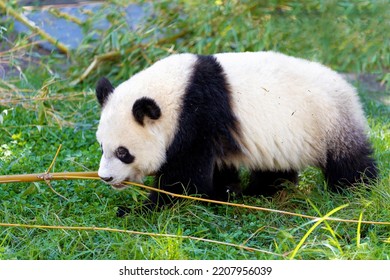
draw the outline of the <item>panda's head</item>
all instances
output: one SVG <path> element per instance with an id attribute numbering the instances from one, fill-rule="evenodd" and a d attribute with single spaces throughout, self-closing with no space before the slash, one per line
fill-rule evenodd
<path id="1" fill-rule="evenodd" d="M 156 174 L 166 161 L 166 152 L 180 128 L 178 126 L 179 118 L 183 105 L 183 98 L 196 61 L 196 56 L 189 54 L 176 54 L 163 59 L 133 76 L 115 88 L 106 78 L 102 78 L 97 84 L 96 95 L 102 109 L 101 116 L 97 132 L 97 139 L 101 146 L 103 152 L 98 173 L 102 179 L 116 188 L 124 187 L 119 184 L 125 180 L 137 182 L 141 182 L 144 176 Z"/>
<path id="2" fill-rule="evenodd" d="M 165 150 L 168 139 L 162 133 L 163 125 L 161 108 L 155 100 L 147 96 L 140 96 L 139 89 L 129 81 L 125 82 L 115 89 L 107 78 L 101 78 L 98 83 L 96 89 L 96 96 L 102 108 L 101 117 L 96 135 L 102 150 L 102 155 L 98 174 L 101 179 L 110 184 L 115 188 L 124 188 L 121 182 L 127 180 L 137 182 L 142 182 L 143 177 L 155 173 L 165 160 Z"/>

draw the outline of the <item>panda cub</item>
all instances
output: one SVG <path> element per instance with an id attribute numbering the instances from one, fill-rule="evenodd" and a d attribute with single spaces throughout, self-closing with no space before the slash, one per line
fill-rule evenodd
<path id="1" fill-rule="evenodd" d="M 155 175 L 155 187 L 174 193 L 201 194 L 213 199 L 226 200 L 228 187 L 239 184 L 238 169 L 245 166 L 250 172 L 249 186 L 242 193 L 250 195 L 272 195 L 283 180 L 297 182 L 297 172 L 309 166 L 319 167 L 323 172 L 329 188 L 334 191 L 341 187 L 375 179 L 377 171 L 367 136 L 367 123 L 354 88 L 335 72 L 320 64 L 270 51 L 270 52 L 223 53 L 214 55 L 176 54 L 163 59 L 135 75 L 115 88 L 105 77 L 97 83 L 96 94 L 102 110 L 96 137 L 103 150 L 98 173 L 101 179 L 119 190 L 126 187 L 120 183 L 126 180 L 140 183 L 146 175 Z M 170 202 L 171 198 L 151 191 L 147 203 L 150 207 L 161 206 Z"/>

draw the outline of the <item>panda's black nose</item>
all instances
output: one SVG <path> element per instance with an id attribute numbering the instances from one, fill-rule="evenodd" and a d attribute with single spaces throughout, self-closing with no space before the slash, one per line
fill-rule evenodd
<path id="1" fill-rule="evenodd" d="M 101 177 L 99 178 L 106 182 L 109 182 L 113 180 L 113 177 Z"/>

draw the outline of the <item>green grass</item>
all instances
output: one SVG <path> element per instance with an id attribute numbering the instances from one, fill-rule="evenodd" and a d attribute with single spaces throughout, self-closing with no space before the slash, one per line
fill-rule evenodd
<path id="1" fill-rule="evenodd" d="M 252 1 L 239 5 L 234 1 L 217 5 L 215 1 L 210 1 L 198 8 L 202 13 L 193 13 L 196 1 L 163 1 L 154 7 L 155 17 L 134 33 L 125 32 L 121 17 L 110 17 L 113 27 L 101 33 L 103 39 L 99 47 L 93 47 L 93 38 L 87 38 L 83 45 L 68 59 L 58 54 L 40 55 L 35 48 L 27 45 L 26 35 L 13 36 L 12 21 L 2 23 L 7 30 L 0 29 L 1 50 L 10 49 L 8 53 L 1 52 L 0 58 L 16 75 L 0 82 L 0 174 L 16 174 L 44 172 L 50 164 L 59 145 L 63 145 L 52 172 L 97 170 L 100 158 L 100 150 L 94 135 L 99 116 L 99 107 L 95 99 L 93 87 L 100 74 L 109 76 L 118 83 L 153 62 L 173 52 L 209 53 L 231 51 L 275 50 L 289 54 L 319 61 L 341 72 L 376 73 L 379 80 L 387 81 L 390 62 L 390 39 L 383 34 L 390 34 L 389 18 L 390 9 L 385 1 L 270 1 L 266 4 L 254 6 Z M 390 243 L 389 226 L 325 221 L 314 228 L 315 222 L 307 219 L 275 213 L 187 201 L 183 201 L 169 209 L 147 215 L 136 214 L 146 192 L 134 187 L 122 192 L 116 192 L 99 181 L 52 181 L 53 188 L 69 200 L 64 200 L 43 183 L 7 184 L 0 185 L 0 222 L 63 226 L 106 227 L 151 233 L 172 234 L 179 236 L 174 238 L 99 231 L 32 229 L 0 227 L 0 259 L 288 259 L 296 249 L 295 259 L 390 259 Z M 382 179 L 368 191 L 356 188 L 342 195 L 328 192 L 318 169 L 310 168 L 301 174 L 299 187 L 290 186 L 271 199 L 246 197 L 232 201 L 321 217 L 343 205 L 349 205 L 332 215 L 345 219 L 381 221 L 390 221 L 390 112 L 387 84 L 381 91 L 373 92 L 363 84 L 357 83 L 371 129 L 370 134 Z M 68 84 L 80 75 L 92 61 L 93 57 L 115 50 L 121 50 L 119 57 L 103 63 L 89 75 L 83 83 L 71 88 Z M 247 251 L 230 246 L 179 237 L 190 236 L 242 245 L 265 250 L 275 254 Z M 131 207 L 131 213 L 126 218 L 118 218 L 114 215 L 119 205 Z M 84 27 L 88 30 L 91 22 L 87 22 Z M 182 31 L 180 39 L 173 37 Z M 62 65 L 71 65 L 66 71 Z M 23 71 L 19 76 L 17 67 Z"/>

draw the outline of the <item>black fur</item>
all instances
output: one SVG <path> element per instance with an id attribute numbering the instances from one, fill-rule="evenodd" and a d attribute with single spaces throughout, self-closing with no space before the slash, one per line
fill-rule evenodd
<path id="1" fill-rule="evenodd" d="M 241 190 L 240 179 L 238 170 L 234 167 L 229 167 L 225 166 L 219 167 L 216 166 L 214 170 L 213 178 L 214 198 L 220 200 L 225 201 L 229 199 L 230 194 L 234 193 L 235 194 L 241 194 Z"/>
<path id="2" fill-rule="evenodd" d="M 141 99 L 136 100 L 133 106 L 132 111 L 133 115 L 135 119 L 140 125 L 144 125 L 144 120 L 145 116 L 149 117 L 150 119 L 157 120 L 161 115 L 161 110 L 154 100 L 150 98 L 146 97 L 139 98 Z"/>
<path id="3" fill-rule="evenodd" d="M 115 153 L 116 157 L 124 163 L 127 164 L 131 164 L 135 159 L 135 157 L 130 153 L 128 149 L 122 146 L 119 146 L 115 151 Z"/>
<path id="4" fill-rule="evenodd" d="M 108 96 L 114 91 L 114 87 L 113 86 L 107 78 L 103 77 L 101 78 L 100 78 L 96 86 L 96 94 L 99 104 L 103 107 L 106 101 Z"/>
<path id="5" fill-rule="evenodd" d="M 194 70 L 184 96 L 182 110 L 179 116 L 178 130 L 171 145 L 168 149 L 166 162 L 158 171 L 155 181 L 156 186 L 171 192 L 193 194 L 197 193 L 206 195 L 212 198 L 217 198 L 221 192 L 220 187 L 214 190 L 214 171 L 217 158 L 230 155 L 240 151 L 232 133 L 239 134 L 237 121 L 232 111 L 230 101 L 230 89 L 221 66 L 213 56 L 198 56 Z M 170 197 L 152 192 L 149 197 L 150 201 L 158 205 L 162 205 L 171 201 Z"/>
<path id="6" fill-rule="evenodd" d="M 285 182 L 298 183 L 298 173 L 295 171 L 252 171 L 250 177 L 249 183 L 243 193 L 246 195 L 255 196 L 253 195 L 273 196 L 277 191 L 281 189 L 281 184 Z"/>
<path id="7" fill-rule="evenodd" d="M 359 144 L 356 144 L 347 151 L 339 155 L 330 149 L 327 153 L 327 159 L 325 167 L 323 169 L 329 189 L 333 191 L 340 191 L 343 187 L 355 184 L 356 183 L 364 183 L 368 184 L 377 177 L 377 169 L 375 161 L 372 157 L 373 152 L 366 136 L 362 134 L 357 137 L 364 140 L 354 142 Z"/>

